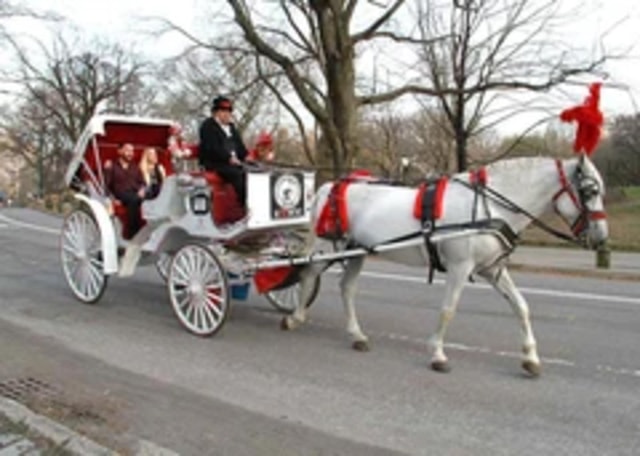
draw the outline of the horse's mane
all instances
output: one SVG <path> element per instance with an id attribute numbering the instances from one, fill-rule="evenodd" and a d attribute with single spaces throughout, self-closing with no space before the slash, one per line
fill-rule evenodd
<path id="1" fill-rule="evenodd" d="M 507 171 L 507 172 L 524 169 L 534 169 L 538 167 L 543 163 L 548 162 L 551 158 L 542 156 L 529 156 L 525 157 L 520 157 L 510 158 L 494 162 L 488 165 L 487 166 L 488 171 L 492 171 L 496 172 Z"/>
<path id="2" fill-rule="evenodd" d="M 544 169 L 550 169 L 550 165 L 553 161 L 552 157 L 538 156 L 528 156 L 505 159 L 487 165 L 487 171 L 489 186 L 502 189 L 504 191 L 517 193 L 532 188 L 537 188 L 539 184 L 540 171 Z M 555 174 L 555 165 L 553 165 L 554 172 Z"/>

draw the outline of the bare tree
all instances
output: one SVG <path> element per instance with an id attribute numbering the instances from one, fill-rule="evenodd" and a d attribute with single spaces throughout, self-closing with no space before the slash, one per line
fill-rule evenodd
<path id="1" fill-rule="evenodd" d="M 230 96 L 234 99 L 235 123 L 242 133 L 254 130 L 263 130 L 274 131 L 278 129 L 278 112 L 279 106 L 268 87 L 260 83 L 252 59 L 245 58 L 244 54 L 201 47 L 166 61 L 161 73 L 159 85 L 162 95 L 154 109 L 155 113 L 164 116 L 169 115 L 184 125 L 190 137 L 194 139 L 203 115 L 209 115 L 212 99 L 219 94 Z M 228 49 L 234 49 L 233 44 L 227 43 Z"/>
<path id="2" fill-rule="evenodd" d="M 421 58 L 424 77 L 437 89 L 449 88 L 453 90 L 436 92 L 437 102 L 455 142 L 457 166 L 460 171 L 468 166 L 468 144 L 471 139 L 524 109 L 532 109 L 530 104 L 523 104 L 521 98 L 518 106 L 508 103 L 499 95 L 516 91 L 545 91 L 574 80 L 578 76 L 597 73 L 607 58 L 603 51 L 595 57 L 560 40 L 559 29 L 570 20 L 576 20 L 576 11 L 569 17 L 564 17 L 561 8 L 563 3 L 555 0 L 517 0 L 506 2 L 499 0 L 458 0 L 442 6 L 435 1 L 416 0 L 415 6 L 422 38 L 445 34 L 451 35 L 451 39 L 434 42 L 421 48 Z"/>
<path id="3" fill-rule="evenodd" d="M 436 93 L 432 88 L 408 83 L 379 91 L 364 81 L 363 74 L 356 72 L 357 52 L 375 48 L 375 42 L 386 42 L 390 41 L 410 43 L 416 38 L 394 32 L 393 18 L 404 4 L 404 0 L 395 0 L 391 2 L 360 2 L 356 0 L 297 0 L 280 2 L 278 7 L 271 9 L 268 19 L 245 0 L 227 0 L 234 12 L 234 19 L 242 31 L 246 40 L 257 55 L 275 64 L 286 77 L 302 105 L 311 115 L 321 130 L 321 143 L 326 146 L 326 157 L 332 166 L 334 176 L 339 175 L 359 155 L 360 145 L 358 135 L 359 107 L 391 101 L 407 93 Z M 281 13 L 280 20 L 273 20 L 276 8 Z M 373 18 L 365 22 L 362 17 Z"/>
<path id="4" fill-rule="evenodd" d="M 28 165 L 38 170 L 40 192 L 49 184 L 55 186 L 56 179 L 60 182 L 61 167 L 82 131 L 100 103 L 106 102 L 111 110 L 130 113 L 143 111 L 148 106 L 153 95 L 146 89 L 143 77 L 145 64 L 118 46 L 96 42 L 89 45 L 83 45 L 78 41 L 68 41 L 59 34 L 50 47 L 38 41 L 35 48 L 17 42 L 12 36 L 9 40 L 18 60 L 17 69 L 11 80 L 17 89 L 11 106 L 6 108 L 0 117 L 0 133 L 8 139 L 9 152 L 22 156 Z M 45 179 L 45 175 L 50 178 L 50 182 Z"/>
<path id="5" fill-rule="evenodd" d="M 640 114 L 619 116 L 613 119 L 609 127 L 610 134 L 598 149 L 598 153 L 594 154 L 594 160 L 602 171 L 608 184 L 612 186 L 640 185 Z"/>

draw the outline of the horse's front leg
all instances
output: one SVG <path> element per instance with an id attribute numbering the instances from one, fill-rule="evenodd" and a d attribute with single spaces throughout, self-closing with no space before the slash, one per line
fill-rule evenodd
<path id="1" fill-rule="evenodd" d="M 303 269 L 299 284 L 298 300 L 296 306 L 291 314 L 282 318 L 280 326 L 282 330 L 292 330 L 300 326 L 306 322 L 308 318 L 308 310 L 309 308 L 306 304 L 311 298 L 317 277 L 327 267 L 326 263 L 313 263 Z"/>
<path id="2" fill-rule="evenodd" d="M 455 313 L 464 285 L 472 270 L 472 265 L 466 262 L 447 265 L 448 271 L 446 281 L 446 287 L 437 330 L 430 342 L 433 352 L 431 360 L 431 368 L 436 371 L 441 372 L 449 372 L 450 368 L 447 357 L 444 352 L 444 339 L 447 328 Z"/>
<path id="3" fill-rule="evenodd" d="M 358 321 L 354 302 L 357 289 L 357 279 L 363 267 L 365 258 L 366 257 L 362 256 L 349 259 L 346 262 L 344 272 L 340 283 L 342 296 L 347 322 L 347 329 L 352 341 L 352 349 L 359 351 L 369 351 L 369 346 L 368 339 L 361 329 Z"/>
<path id="4" fill-rule="evenodd" d="M 493 279 L 486 277 L 495 288 L 499 292 L 507 299 L 520 322 L 523 340 L 522 350 L 523 352 L 523 358 L 522 365 L 523 369 L 533 376 L 539 376 L 541 371 L 541 365 L 537 350 L 537 346 L 531 324 L 529 307 L 524 297 L 516 287 L 507 269 L 503 268 L 498 274 L 494 274 Z"/>

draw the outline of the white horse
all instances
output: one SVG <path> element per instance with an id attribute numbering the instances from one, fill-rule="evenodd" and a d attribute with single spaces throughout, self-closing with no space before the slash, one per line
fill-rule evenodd
<path id="1" fill-rule="evenodd" d="M 486 185 L 470 185 L 470 174 L 460 173 L 449 179 L 442 201 L 443 213 L 433 230 L 426 230 L 442 265 L 446 268 L 446 291 L 436 332 L 431 340 L 432 353 L 431 368 L 445 373 L 450 369 L 443 345 L 446 330 L 453 317 L 465 283 L 473 275 L 481 276 L 508 300 L 519 321 L 522 331 L 523 368 L 533 376 L 540 375 L 540 365 L 527 302 L 516 287 L 506 267 L 506 261 L 514 246 L 509 235 L 521 233 L 531 222 L 542 225 L 538 217 L 554 210 L 572 227 L 574 239 L 586 247 L 595 248 L 607 239 L 608 227 L 603 207 L 604 186 L 601 176 L 588 157 L 581 155 L 577 158 L 562 160 L 539 157 L 516 158 L 493 163 L 486 168 Z M 400 241 L 395 248 L 379 253 L 380 258 L 415 266 L 428 266 L 430 258 L 425 245 L 424 226 L 412 215 L 417 192 L 415 188 L 357 182 L 347 187 L 346 196 L 349 227 L 342 239 L 351 247 L 375 248 L 391 241 Z M 363 267 L 365 256 L 347 258 L 340 286 L 347 319 L 347 328 L 354 350 L 368 351 L 368 339 L 359 325 L 354 306 L 357 278 Z M 313 288 L 314 280 L 327 266 L 326 262 L 313 262 L 302 271 L 300 303 L 305 303 Z M 307 321 L 308 308 L 299 305 L 292 314 L 282 320 L 282 329 L 292 329 Z M 318 189 L 313 210 L 313 227 L 331 191 L 332 182 Z"/>

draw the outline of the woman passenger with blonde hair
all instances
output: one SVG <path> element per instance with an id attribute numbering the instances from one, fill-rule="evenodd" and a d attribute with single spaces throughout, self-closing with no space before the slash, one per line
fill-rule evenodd
<path id="1" fill-rule="evenodd" d="M 158 196 L 163 181 L 166 176 L 166 172 L 163 166 L 158 161 L 157 151 L 153 147 L 149 147 L 144 150 L 139 163 L 140 169 L 146 185 L 145 198 L 148 199 L 152 199 Z"/>

